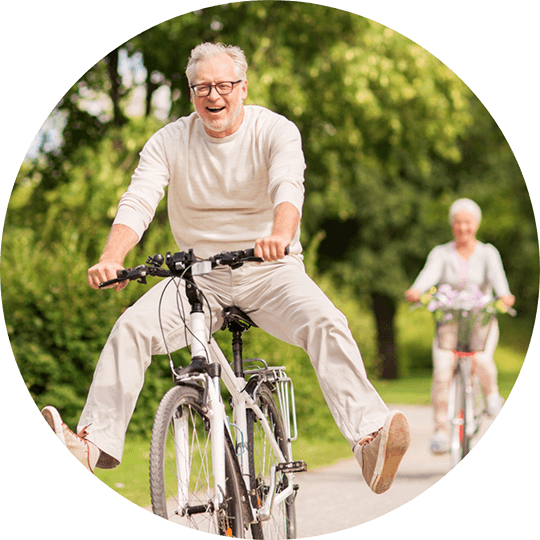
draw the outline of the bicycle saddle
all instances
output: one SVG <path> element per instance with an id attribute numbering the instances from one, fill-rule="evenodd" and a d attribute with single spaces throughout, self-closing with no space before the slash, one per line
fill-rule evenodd
<path id="1" fill-rule="evenodd" d="M 232 323 L 236 323 L 240 324 L 243 328 L 243 330 L 247 330 L 250 327 L 258 327 L 251 319 L 248 315 L 238 308 L 233 306 L 229 306 L 222 309 L 223 324 L 221 328 L 223 330 L 227 328 Z"/>

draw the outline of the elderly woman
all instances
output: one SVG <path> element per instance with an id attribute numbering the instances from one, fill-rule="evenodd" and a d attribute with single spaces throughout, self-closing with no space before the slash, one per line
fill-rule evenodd
<path id="1" fill-rule="evenodd" d="M 406 299 L 412 302 L 417 302 L 422 294 L 434 286 L 447 284 L 458 291 L 471 286 L 476 286 L 485 294 L 495 294 L 508 306 L 512 306 L 516 299 L 510 292 L 500 255 L 495 247 L 477 240 L 476 235 L 481 219 L 481 210 L 475 202 L 469 199 L 459 199 L 452 204 L 449 214 L 454 240 L 434 248 L 429 254 L 425 265 L 412 286 L 405 294 Z M 431 451 L 436 454 L 447 452 L 449 448 L 447 413 L 449 385 L 451 379 L 453 364 L 453 351 L 441 349 L 436 336 L 433 341 L 433 369 L 432 402 L 435 418 L 435 432 L 431 445 Z M 477 353 L 477 370 L 483 392 L 486 398 L 487 413 L 494 417 L 500 410 L 504 400 L 499 394 L 497 379 L 497 371 L 493 357 L 499 336 L 498 326 L 495 320 L 488 334 L 484 350 Z"/>

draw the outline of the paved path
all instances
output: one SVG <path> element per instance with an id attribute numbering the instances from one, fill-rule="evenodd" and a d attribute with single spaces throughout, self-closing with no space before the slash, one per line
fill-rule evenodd
<path id="1" fill-rule="evenodd" d="M 401 406 L 395 407 L 404 412 L 408 418 L 411 430 L 411 445 L 403 460 L 392 487 L 389 491 L 381 495 L 376 495 L 367 487 L 355 457 L 330 466 L 296 475 L 295 480 L 301 485 L 296 503 L 298 532 L 298 538 L 305 538 L 344 530 L 361 524 L 388 513 L 416 497 L 434 484 L 450 470 L 450 459 L 448 455 L 436 456 L 430 453 L 428 448 L 432 430 L 432 415 L 430 407 Z M 482 432 L 489 426 L 490 422 L 484 421 Z"/>
<path id="2" fill-rule="evenodd" d="M 360 525 L 383 515 L 405 504 L 429 488 L 450 471 L 450 455 L 434 456 L 429 450 L 429 444 L 432 433 L 433 425 L 431 408 L 427 406 L 390 406 L 390 409 L 399 409 L 407 416 L 411 431 L 411 445 L 401 464 L 399 471 L 390 490 L 382 495 L 376 495 L 368 487 L 363 478 L 359 465 L 354 457 L 330 466 L 308 471 L 295 475 L 295 480 L 300 486 L 296 504 L 298 538 L 305 538 L 338 532 Z M 483 421 L 480 437 L 492 422 L 488 419 Z"/>

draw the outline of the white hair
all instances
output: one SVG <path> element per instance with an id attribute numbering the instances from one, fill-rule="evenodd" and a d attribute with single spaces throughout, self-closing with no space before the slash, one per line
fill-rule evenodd
<path id="1" fill-rule="evenodd" d="M 479 225 L 482 217 L 482 213 L 480 208 L 477 203 L 476 203 L 470 199 L 463 198 L 457 200 L 451 205 L 449 213 L 449 220 L 452 225 L 456 215 L 461 211 L 464 210 L 471 214 Z"/>
<path id="2" fill-rule="evenodd" d="M 202 60 L 207 60 L 225 53 L 233 60 L 235 67 L 235 72 L 238 78 L 242 80 L 246 80 L 246 76 L 248 65 L 243 50 L 236 46 L 219 43 L 206 42 L 200 44 L 193 49 L 186 68 L 186 74 L 189 84 L 194 83 L 197 72 L 198 65 Z"/>

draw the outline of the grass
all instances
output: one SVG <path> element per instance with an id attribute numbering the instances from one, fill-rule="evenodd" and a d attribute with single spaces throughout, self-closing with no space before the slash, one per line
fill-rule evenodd
<path id="1" fill-rule="evenodd" d="M 429 405 L 430 401 L 431 379 L 431 373 L 426 371 L 395 380 L 373 380 L 373 384 L 385 403 L 413 405 Z"/>
<path id="2" fill-rule="evenodd" d="M 371 381 L 386 403 L 412 405 L 430 405 L 431 371 L 424 366 L 430 362 L 430 349 L 433 327 L 429 312 L 418 310 L 412 312 L 404 308 L 399 311 L 397 322 L 397 330 L 403 377 L 397 380 L 386 381 L 380 380 Z M 114 470 L 96 470 L 96 474 L 105 484 L 137 505 L 145 507 L 150 505 L 148 471 L 149 439 L 127 438 L 122 464 Z M 518 376 L 527 352 L 534 321 L 520 318 L 500 317 L 501 339 L 495 355 L 495 359 L 499 374 L 499 384 L 501 395 L 507 399 Z M 352 456 L 348 443 L 344 440 L 336 426 L 332 425 L 326 433 L 325 439 L 314 440 L 302 435 L 293 445 L 293 453 L 307 462 L 310 469 L 326 466 Z"/>
<path id="3" fill-rule="evenodd" d="M 127 438 L 122 462 L 117 468 L 110 470 L 95 469 L 96 476 L 112 489 L 137 505 L 144 507 L 150 505 L 149 482 L 149 458 L 150 440 L 138 438 Z"/>

